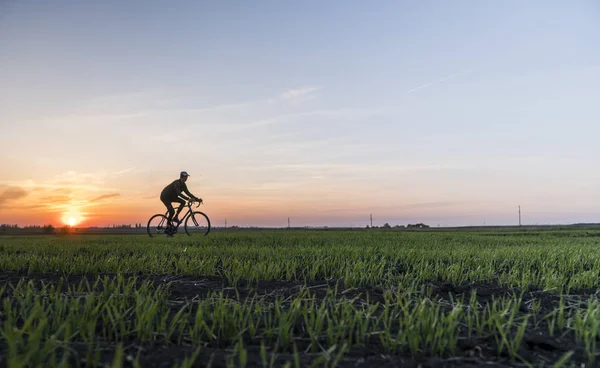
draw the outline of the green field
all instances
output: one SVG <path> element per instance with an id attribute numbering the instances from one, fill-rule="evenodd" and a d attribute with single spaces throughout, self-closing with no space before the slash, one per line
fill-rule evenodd
<path id="1" fill-rule="evenodd" d="M 600 303 L 595 292 L 600 282 L 600 230 L 529 231 L 335 231 L 264 231 L 216 231 L 205 237 L 176 236 L 171 239 L 154 239 L 139 235 L 4 236 L 0 237 L 1 301 L 0 365 L 12 367 L 37 366 L 215 366 L 341 366 L 479 366 L 492 363 L 496 366 L 593 366 L 599 363 L 595 347 L 600 337 Z"/>

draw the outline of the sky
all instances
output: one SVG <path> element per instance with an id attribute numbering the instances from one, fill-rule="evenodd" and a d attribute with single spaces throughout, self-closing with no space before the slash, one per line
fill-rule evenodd
<path id="1" fill-rule="evenodd" d="M 80 226 L 145 223 L 151 215 L 165 211 L 158 194 L 185 169 L 191 175 L 187 183 L 191 192 L 205 201 L 201 208 L 216 226 L 287 226 L 288 216 L 292 226 L 367 226 L 373 213 L 373 225 L 423 223 L 433 226 L 496 225 L 518 224 L 518 206 L 522 206 L 522 224 L 556 224 L 600 221 L 600 3 L 596 1 L 501 0 L 479 1 L 254 1 L 58 1 L 0 0 L 0 223 L 61 225 L 72 216 Z"/>

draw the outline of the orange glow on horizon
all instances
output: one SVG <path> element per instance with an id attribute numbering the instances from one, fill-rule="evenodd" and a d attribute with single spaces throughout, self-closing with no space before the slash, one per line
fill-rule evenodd
<path id="1" fill-rule="evenodd" d="M 85 219 L 81 211 L 77 208 L 73 207 L 74 208 L 71 208 L 67 211 L 63 212 L 62 215 L 61 220 L 64 225 L 67 225 L 72 227 L 81 224 Z"/>
<path id="2" fill-rule="evenodd" d="M 296 224 L 326 225 L 331 222 L 343 223 L 345 221 L 356 222 L 372 211 L 376 211 L 378 218 L 400 216 L 421 217 L 427 215 L 431 210 L 429 206 L 419 206 L 419 202 L 428 203 L 427 199 L 411 193 L 410 199 L 396 200 L 394 193 L 384 190 L 372 194 L 357 196 L 347 187 L 336 188 L 320 187 L 303 188 L 292 195 L 278 190 L 264 189 L 248 192 L 245 196 L 204 188 L 192 191 L 204 199 L 204 203 L 200 207 L 193 206 L 193 211 L 198 210 L 207 214 L 215 226 L 222 224 L 226 219 L 229 225 L 247 225 L 286 226 L 288 216 Z M 122 193 L 101 194 L 82 190 L 66 196 L 57 195 L 54 189 L 41 189 L 41 206 L 33 211 L 18 206 L 8 207 L 9 211 L 0 211 L 0 222 L 38 225 L 51 224 L 55 226 L 99 227 L 121 225 L 145 224 L 152 215 L 165 213 L 166 209 L 156 196 Z M 480 207 L 472 205 L 468 208 L 457 208 L 457 204 L 434 208 L 437 216 L 467 215 Z M 187 213 L 187 208 L 180 213 L 180 219 Z"/>

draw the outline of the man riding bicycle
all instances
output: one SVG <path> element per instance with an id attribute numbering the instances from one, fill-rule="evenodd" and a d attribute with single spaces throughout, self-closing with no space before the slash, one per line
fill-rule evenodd
<path id="1" fill-rule="evenodd" d="M 161 192 L 160 199 L 167 208 L 169 212 L 168 219 L 169 223 L 175 222 L 179 223 L 178 215 L 182 211 L 186 201 L 192 199 L 201 202 L 202 200 L 190 193 L 185 183 L 190 175 L 185 171 L 181 171 L 179 179 L 175 180 L 166 186 Z M 172 201 L 180 204 L 176 214 L 173 206 L 172 205 Z M 182 193 L 186 193 L 190 198 L 188 198 Z M 175 218 L 172 217 L 175 213 Z"/>

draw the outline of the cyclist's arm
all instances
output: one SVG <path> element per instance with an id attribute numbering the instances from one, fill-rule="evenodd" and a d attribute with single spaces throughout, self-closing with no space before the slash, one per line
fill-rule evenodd
<path id="1" fill-rule="evenodd" d="M 187 187 L 188 186 L 184 184 L 183 189 L 182 187 L 183 192 L 184 192 L 192 198 L 194 199 L 198 199 L 198 197 L 197 197 L 191 193 L 189 191 Z"/>
<path id="2" fill-rule="evenodd" d="M 194 199 L 198 199 L 199 198 L 189 192 L 186 188 L 184 191 L 184 192 L 192 198 Z"/>

